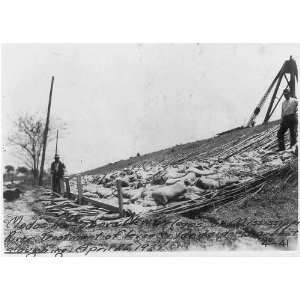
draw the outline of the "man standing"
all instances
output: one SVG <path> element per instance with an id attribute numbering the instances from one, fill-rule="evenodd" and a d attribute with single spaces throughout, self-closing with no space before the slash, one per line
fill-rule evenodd
<path id="1" fill-rule="evenodd" d="M 290 98 L 290 93 L 289 89 L 285 89 L 283 93 L 285 98 L 284 102 L 282 104 L 282 110 L 280 127 L 277 134 L 278 139 L 279 151 L 281 151 L 285 150 L 284 134 L 289 128 L 290 134 L 290 145 L 291 147 L 295 145 L 296 144 L 297 132 L 297 107 L 298 103 L 296 99 L 291 97 Z"/>
<path id="2" fill-rule="evenodd" d="M 60 161 L 59 154 L 58 156 L 56 153 L 54 163 L 53 161 L 51 165 L 52 183 L 52 188 L 53 192 L 59 193 L 59 194 L 63 193 L 64 189 L 63 182 L 65 167 L 65 165 Z"/>

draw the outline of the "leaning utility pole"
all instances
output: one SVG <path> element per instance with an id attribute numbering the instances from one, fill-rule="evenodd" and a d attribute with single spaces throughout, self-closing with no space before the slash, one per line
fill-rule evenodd
<path id="1" fill-rule="evenodd" d="M 58 131 L 57 129 L 56 142 L 55 155 L 57 155 L 58 154 L 57 150 L 58 142 Z"/>
<path id="2" fill-rule="evenodd" d="M 51 105 L 52 95 L 53 86 L 54 80 L 54 76 L 52 76 L 50 91 L 49 96 L 49 100 L 47 114 L 46 122 L 44 131 L 43 142 L 43 149 L 41 163 L 40 168 L 39 183 L 40 187 L 43 183 L 43 178 L 44 166 L 46 149 L 47 141 L 49 126 L 49 121 Z"/>

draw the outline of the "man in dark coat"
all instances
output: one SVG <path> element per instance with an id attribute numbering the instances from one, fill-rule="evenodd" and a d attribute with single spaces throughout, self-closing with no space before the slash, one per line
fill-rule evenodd
<path id="1" fill-rule="evenodd" d="M 278 139 L 279 151 L 281 151 L 285 150 L 284 134 L 288 129 L 290 132 L 290 147 L 292 147 L 296 144 L 297 132 L 297 121 L 298 123 L 297 114 L 297 109 L 298 103 L 296 99 L 291 97 L 290 96 L 290 91 L 289 89 L 285 89 L 283 93 L 285 98 L 284 102 L 282 104 L 282 110 L 280 127 L 277 134 Z"/>
<path id="2" fill-rule="evenodd" d="M 60 160 L 59 155 L 58 156 L 56 153 L 54 162 L 52 162 L 51 166 L 52 182 L 52 186 L 53 192 L 59 193 L 59 194 L 63 192 L 63 180 L 64 176 L 65 166 Z"/>

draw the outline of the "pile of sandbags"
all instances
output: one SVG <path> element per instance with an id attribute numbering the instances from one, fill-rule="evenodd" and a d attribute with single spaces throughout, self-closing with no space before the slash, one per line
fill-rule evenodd
<path id="1" fill-rule="evenodd" d="M 142 165 L 111 172 L 105 175 L 84 176 L 84 195 L 88 197 L 98 197 L 100 201 L 115 201 L 117 196 L 116 181 L 119 180 L 121 184 L 125 210 L 127 206 L 131 208 L 137 207 L 137 211 L 143 207 L 157 207 L 174 201 L 197 200 L 200 195 L 215 190 L 219 190 L 230 185 L 235 185 L 242 182 L 246 182 L 258 176 L 267 170 L 276 168 L 282 165 L 294 155 L 295 150 L 278 154 L 262 148 L 255 149 L 249 148 L 249 150 L 239 152 L 234 149 L 228 148 L 222 160 L 219 156 L 213 157 L 206 157 L 205 160 L 196 159 L 192 161 L 188 159 L 172 166 L 158 163 L 148 164 L 147 168 Z M 76 186 L 75 181 L 71 185 L 76 194 Z M 243 147 L 241 143 L 238 147 Z"/>
<path id="2" fill-rule="evenodd" d="M 180 197 L 184 195 L 186 191 L 186 187 L 183 183 L 179 182 L 169 186 L 158 187 L 157 189 L 152 192 L 152 197 L 157 204 L 165 205 L 169 202 L 171 201 L 175 201 L 180 199 Z"/>

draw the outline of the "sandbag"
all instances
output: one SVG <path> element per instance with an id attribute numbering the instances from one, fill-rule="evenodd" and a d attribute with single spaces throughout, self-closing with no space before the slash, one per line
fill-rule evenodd
<path id="1" fill-rule="evenodd" d="M 102 187 L 97 187 L 96 194 L 101 198 L 106 198 L 112 195 L 113 192 L 112 191 L 110 188 Z"/>
<path id="2" fill-rule="evenodd" d="M 195 173 L 191 172 L 190 172 L 185 175 L 181 177 L 177 178 L 170 178 L 166 181 L 166 185 L 172 185 L 178 182 L 181 182 L 185 184 L 185 185 L 189 185 L 193 184 L 196 178 L 196 177 Z"/>
<path id="3" fill-rule="evenodd" d="M 131 190 L 127 189 L 122 189 L 122 194 L 124 198 L 126 198 L 130 199 L 131 202 L 135 202 L 138 199 L 142 198 L 142 193 L 144 190 L 144 188 L 140 188 L 140 189 Z"/>
<path id="4" fill-rule="evenodd" d="M 219 183 L 220 187 L 222 187 L 234 184 L 239 182 L 239 178 L 235 176 L 231 176 L 233 177 L 222 177 L 219 179 Z"/>
<path id="5" fill-rule="evenodd" d="M 163 173 L 160 172 L 160 173 L 153 175 L 151 182 L 151 184 L 156 185 L 160 185 L 165 184 L 166 180 L 166 178 Z"/>
<path id="6" fill-rule="evenodd" d="M 194 186 L 188 186 L 187 188 L 187 192 L 190 193 L 195 193 L 200 194 L 204 192 L 205 190 L 201 188 Z"/>
<path id="7" fill-rule="evenodd" d="M 217 181 L 213 179 L 210 179 L 203 177 L 200 178 L 199 177 L 195 183 L 195 186 L 202 189 L 215 189 L 219 187 L 219 185 Z"/>
<path id="8" fill-rule="evenodd" d="M 189 185 L 193 184 L 196 179 L 196 174 L 194 172 L 190 172 L 182 178 L 183 182 L 187 185 Z"/>
<path id="9" fill-rule="evenodd" d="M 124 178 L 125 179 L 119 179 L 120 185 L 122 187 L 129 187 L 129 185 L 128 181 Z"/>
<path id="10" fill-rule="evenodd" d="M 204 176 L 211 175 L 216 173 L 216 170 L 214 169 L 206 169 L 200 170 L 196 168 L 192 167 L 190 167 L 189 170 L 190 171 L 194 173 L 196 173 L 194 174 L 198 177 Z"/>
<path id="11" fill-rule="evenodd" d="M 172 201 L 176 200 L 179 196 L 181 196 L 186 192 L 186 188 L 184 184 L 180 182 L 177 183 L 173 185 L 161 187 L 157 188 L 156 190 L 152 192 L 152 197 L 157 204 L 162 204 L 164 205 L 171 201 Z"/>
<path id="12" fill-rule="evenodd" d="M 182 170 L 177 169 L 173 168 L 169 169 L 168 169 L 166 174 L 165 177 L 167 179 L 176 179 L 180 178 L 184 176 L 184 174 L 182 174 Z"/>
<path id="13" fill-rule="evenodd" d="M 181 178 L 176 178 L 178 179 L 169 178 L 171 179 L 166 179 L 168 180 L 164 183 L 167 185 L 172 185 L 176 183 L 181 181 Z"/>

